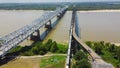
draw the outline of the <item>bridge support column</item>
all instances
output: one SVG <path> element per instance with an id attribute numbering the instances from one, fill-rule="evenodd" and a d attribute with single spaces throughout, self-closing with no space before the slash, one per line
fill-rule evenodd
<path id="1" fill-rule="evenodd" d="M 72 37 L 71 50 L 72 54 L 75 54 L 80 48 L 80 47 L 77 41 L 75 41 L 74 37 Z"/>
<path id="2" fill-rule="evenodd" d="M 46 22 L 45 27 L 46 28 L 51 29 L 52 27 L 51 20 L 49 20 L 48 25 Z"/>
<path id="3" fill-rule="evenodd" d="M 57 16 L 58 20 L 59 19 L 61 18 L 61 14 L 60 12 Z"/>
<path id="4" fill-rule="evenodd" d="M 38 30 L 34 31 L 36 32 L 36 36 L 32 34 L 31 33 L 30 39 L 36 41 L 41 41 L 42 40 L 40 36 L 40 31 Z"/>
<path id="5" fill-rule="evenodd" d="M 57 16 L 58 19 L 62 18 L 62 17 L 64 14 L 63 13 L 59 13 Z"/>
<path id="6" fill-rule="evenodd" d="M 62 18 L 66 11 L 67 10 L 63 11 L 57 15 L 58 20 L 59 19 Z"/>

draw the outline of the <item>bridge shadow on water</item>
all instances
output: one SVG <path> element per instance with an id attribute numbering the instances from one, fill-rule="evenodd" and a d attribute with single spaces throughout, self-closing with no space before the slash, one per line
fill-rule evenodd
<path id="1" fill-rule="evenodd" d="M 77 20 L 79 20 L 77 15 L 76 13 L 75 24 L 76 22 L 75 27 L 75 31 L 77 35 L 77 36 L 81 38 L 81 29 L 79 23 L 79 21 Z"/>

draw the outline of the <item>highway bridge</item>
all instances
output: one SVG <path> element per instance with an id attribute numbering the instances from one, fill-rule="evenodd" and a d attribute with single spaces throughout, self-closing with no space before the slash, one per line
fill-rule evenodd
<path id="1" fill-rule="evenodd" d="M 71 47 L 75 45 L 76 44 L 72 45 L 73 41 L 75 41 L 82 47 L 87 51 L 92 58 L 93 61 L 91 62 L 92 66 L 92 68 L 113 68 L 113 66 L 111 64 L 107 63 L 101 59 L 101 57 L 97 55 L 94 51 L 81 40 L 76 33 L 76 26 L 77 20 L 76 22 L 77 16 L 77 14 L 75 9 L 74 8 L 72 15 L 71 23 L 70 30 L 69 36 L 70 34 L 69 38 L 70 37 L 69 41 L 69 45 L 68 50 L 66 61 L 66 66 L 64 67 L 69 68 L 71 67 L 71 60 L 72 62 L 71 57 L 71 53 L 73 52 L 71 52 L 73 48 Z"/>
<path id="2" fill-rule="evenodd" d="M 37 35 L 40 40 L 40 34 L 39 29 L 44 26 L 49 29 L 51 29 L 51 18 L 52 20 L 55 16 L 60 17 L 62 17 L 66 11 L 68 7 L 66 5 L 65 7 L 56 9 L 56 10 L 52 12 L 48 12 L 44 13 L 41 17 L 34 21 L 30 24 L 23 27 L 7 35 L 5 35 L 5 36 L 0 38 L 0 56 L 1 58 L 5 56 L 9 50 L 10 50 L 26 39 L 29 37 L 31 37 L 32 39 L 33 33 L 37 32 Z"/>

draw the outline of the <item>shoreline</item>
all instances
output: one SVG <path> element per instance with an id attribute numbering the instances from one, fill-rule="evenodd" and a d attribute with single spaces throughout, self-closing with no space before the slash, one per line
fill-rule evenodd
<path id="1" fill-rule="evenodd" d="M 111 10 L 107 9 L 105 10 L 79 10 L 79 12 L 120 12 L 120 9 L 116 9 L 118 10 L 114 9 L 116 10 L 110 9 Z"/>
<path id="2" fill-rule="evenodd" d="M 115 46 L 120 46 L 120 43 L 109 42 L 112 44 L 117 45 Z"/>
<path id="3" fill-rule="evenodd" d="M 21 12 L 26 11 L 45 11 L 43 10 L 0 10 L 1 11 L 14 11 L 12 12 L 17 11 Z"/>
<path id="4" fill-rule="evenodd" d="M 120 42 L 116 42 L 110 41 L 103 41 L 106 43 L 114 44 L 116 46 L 120 46 Z M 91 40 L 82 40 L 85 42 L 89 42 L 87 41 L 94 42 L 100 42 L 102 41 L 97 41 L 93 40 L 95 41 Z"/>
<path id="5" fill-rule="evenodd" d="M 78 10 L 78 12 L 120 12 L 120 9 L 103 9 L 103 10 L 101 9 L 101 10 Z M 34 9 L 33 10 L 28 10 L 26 9 L 26 10 L 0 10 L 0 11 L 49 11 L 49 10 L 34 10 Z M 72 11 L 72 10 L 68 10 L 68 11 Z M 52 11 L 50 10 L 50 11 Z"/>

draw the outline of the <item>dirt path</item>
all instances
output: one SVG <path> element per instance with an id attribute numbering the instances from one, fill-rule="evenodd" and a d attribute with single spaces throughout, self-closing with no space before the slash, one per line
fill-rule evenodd
<path id="1" fill-rule="evenodd" d="M 1 66 L 0 67 L 1 68 L 39 68 L 40 60 L 42 58 L 27 58 L 29 59 L 23 58 L 18 58 L 15 60 L 13 60 L 9 62 L 8 63 Z"/>

